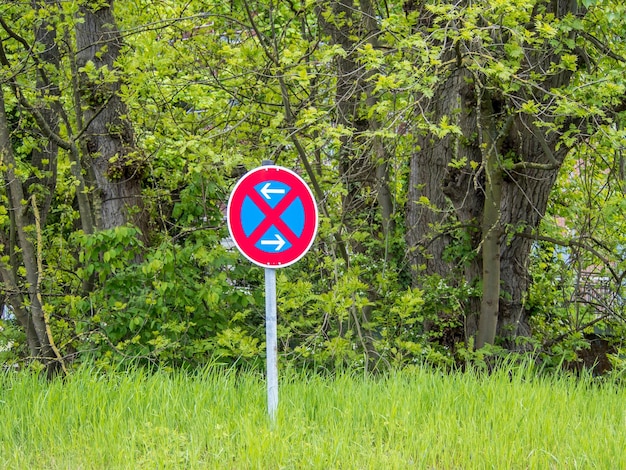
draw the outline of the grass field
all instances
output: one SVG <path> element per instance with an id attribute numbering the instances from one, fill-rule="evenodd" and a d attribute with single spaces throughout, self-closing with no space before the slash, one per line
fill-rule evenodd
<path id="1" fill-rule="evenodd" d="M 626 390 L 622 387 L 560 377 L 536 378 L 523 370 L 509 369 L 488 376 L 473 373 L 443 374 L 427 369 L 414 368 L 374 379 L 352 374 L 329 377 L 283 372 L 280 379 L 280 404 L 275 425 L 267 417 L 264 376 L 258 374 L 208 370 L 200 374 L 135 372 L 106 374 L 87 369 L 77 371 L 67 379 L 48 382 L 29 374 L 0 373 L 0 469 L 305 469 L 574 469 L 579 468 L 626 469 Z"/>

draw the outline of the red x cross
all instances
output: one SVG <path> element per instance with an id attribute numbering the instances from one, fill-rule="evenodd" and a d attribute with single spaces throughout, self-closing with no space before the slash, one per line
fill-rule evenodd
<path id="1" fill-rule="evenodd" d="M 304 256 L 312 244 L 316 234 L 318 217 L 316 204 L 311 191 L 301 177 L 292 171 L 279 166 L 263 166 L 250 171 L 238 181 L 230 196 L 227 211 L 227 225 L 233 241 L 242 254 L 254 263 L 264 267 L 279 267 L 288 266 Z M 248 197 L 263 214 L 263 219 L 247 237 L 243 227 L 243 206 Z M 290 244 L 289 248 L 278 250 L 264 250 L 256 246 L 272 226 Z M 285 193 L 273 208 L 255 188 L 260 184 L 268 183 L 278 182 L 286 187 Z M 281 217 L 298 199 L 300 203 L 289 210 L 303 210 L 304 225 L 300 234 L 296 234 Z"/>
<path id="2" fill-rule="evenodd" d="M 291 229 L 288 225 L 284 223 L 280 217 L 282 214 L 298 196 L 295 191 L 289 190 L 273 208 L 260 196 L 256 190 L 252 190 L 246 194 L 253 202 L 264 214 L 265 218 L 253 231 L 248 238 L 251 243 L 256 244 L 273 224 L 279 232 L 291 244 L 297 243 L 298 237 Z"/>

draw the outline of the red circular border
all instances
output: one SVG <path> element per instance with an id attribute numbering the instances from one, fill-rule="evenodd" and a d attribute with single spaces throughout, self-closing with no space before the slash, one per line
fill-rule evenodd
<path id="1" fill-rule="evenodd" d="M 227 224 L 232 240 L 245 257 L 259 266 L 276 268 L 289 266 L 303 257 L 310 248 L 317 233 L 318 219 L 318 212 L 316 203 L 312 192 L 304 180 L 294 172 L 286 168 L 274 165 L 268 165 L 251 170 L 238 181 L 230 196 L 227 208 Z M 248 193 L 255 190 L 256 185 L 266 181 L 278 181 L 290 187 L 290 191 L 296 191 L 296 197 L 300 197 L 304 210 L 304 228 L 299 238 L 295 241 L 290 240 L 292 246 L 286 250 L 276 253 L 268 252 L 258 249 L 255 245 L 256 241 L 250 241 L 244 232 L 241 217 L 242 206 Z"/>

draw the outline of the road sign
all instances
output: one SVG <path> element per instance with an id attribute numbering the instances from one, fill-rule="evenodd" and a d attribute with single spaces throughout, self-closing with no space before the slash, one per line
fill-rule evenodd
<path id="1" fill-rule="evenodd" d="M 250 171 L 238 181 L 230 196 L 227 211 L 227 225 L 233 241 L 244 256 L 257 265 L 267 268 L 278 268 L 291 265 L 303 257 L 310 248 L 317 232 L 318 218 L 317 206 L 310 188 L 301 177 L 292 171 L 283 167 L 272 165 L 265 165 Z"/>

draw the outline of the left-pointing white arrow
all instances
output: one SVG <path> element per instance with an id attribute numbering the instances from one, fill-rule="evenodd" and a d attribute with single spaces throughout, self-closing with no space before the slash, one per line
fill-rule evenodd
<path id="1" fill-rule="evenodd" d="M 285 189 L 270 189 L 271 183 L 267 182 L 260 191 L 265 198 L 269 200 L 271 199 L 271 195 L 274 194 L 285 194 Z"/>
<path id="2" fill-rule="evenodd" d="M 275 246 L 275 251 L 279 251 L 282 249 L 286 242 L 280 235 L 281 234 L 275 234 L 275 239 L 272 239 L 268 240 L 262 239 L 260 242 L 261 245 L 264 245 Z"/>

